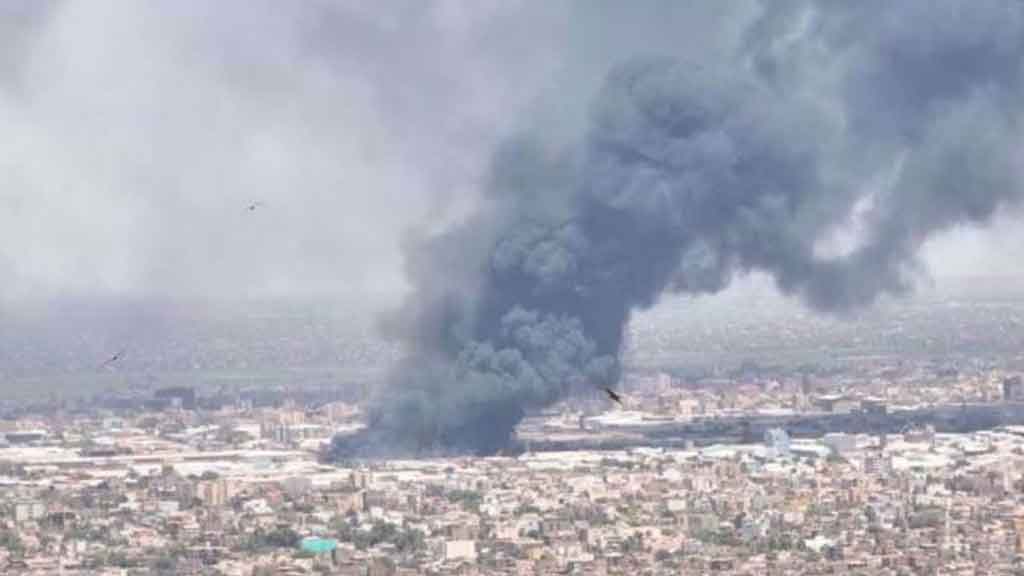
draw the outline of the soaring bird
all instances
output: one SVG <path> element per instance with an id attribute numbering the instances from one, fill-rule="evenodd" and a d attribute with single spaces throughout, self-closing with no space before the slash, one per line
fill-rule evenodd
<path id="1" fill-rule="evenodd" d="M 261 207 L 265 204 L 261 201 L 257 201 L 248 205 L 247 209 L 250 211 L 254 211 L 259 207 Z"/>
<path id="2" fill-rule="evenodd" d="M 120 360 L 124 355 L 126 351 L 122 349 L 115 354 L 100 365 L 100 368 L 103 368 Z"/>
<path id="3" fill-rule="evenodd" d="M 602 387 L 601 389 L 608 395 L 611 400 L 617 403 L 624 408 L 625 408 L 624 404 L 620 395 L 610 388 L 608 387 Z"/>

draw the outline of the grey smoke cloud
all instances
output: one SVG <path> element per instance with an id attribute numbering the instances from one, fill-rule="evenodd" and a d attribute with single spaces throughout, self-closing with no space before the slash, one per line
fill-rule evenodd
<path id="1" fill-rule="evenodd" d="M 663 292 L 715 293 L 749 270 L 768 273 L 782 290 L 821 310 L 839 312 L 909 288 L 925 268 L 919 254 L 946 230 L 985 225 L 1019 203 L 1021 6 L 1008 0 L 909 2 L 801 0 L 501 2 L 316 0 L 300 3 L 253 1 L 112 2 L 11 0 L 0 8 L 0 300 L 16 305 L 35 297 L 109 295 L 234 298 L 414 290 L 391 324 L 410 354 L 381 393 L 375 440 L 402 450 L 440 445 L 487 452 L 503 444 L 522 413 L 600 383 L 615 383 L 622 330 L 632 311 L 652 305 Z M 243 208 L 255 199 L 267 207 L 252 214 Z"/>
<path id="2" fill-rule="evenodd" d="M 873 303 L 880 295 L 906 293 L 920 269 L 919 250 L 933 236 L 954 226 L 987 224 L 997 212 L 1020 203 L 1021 92 L 1024 69 L 1024 5 L 1014 1 L 962 2 L 849 3 L 824 1 L 765 3 L 738 36 L 733 54 L 705 67 L 685 58 L 622 55 L 593 98 L 577 140 L 552 152 L 543 133 L 508 142 L 494 156 L 485 205 L 460 226 L 414 247 L 410 278 L 417 288 L 403 312 L 413 356 L 399 368 L 376 404 L 369 434 L 356 440 L 377 449 L 405 452 L 442 448 L 489 453 L 504 447 L 521 415 L 580 389 L 616 382 L 623 331 L 632 311 L 652 306 L 665 291 L 718 292 L 744 272 L 768 272 L 779 289 L 824 312 L 840 312 Z M 853 225 L 857 230 L 841 249 L 828 253 L 821 244 Z"/>

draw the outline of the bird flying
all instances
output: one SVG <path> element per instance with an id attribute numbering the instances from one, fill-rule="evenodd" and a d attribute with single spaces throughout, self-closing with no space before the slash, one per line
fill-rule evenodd
<path id="1" fill-rule="evenodd" d="M 100 365 L 100 368 L 103 368 L 120 360 L 124 355 L 126 351 L 125 350 L 121 350 L 115 354 Z"/>
<path id="2" fill-rule="evenodd" d="M 261 207 L 265 204 L 261 201 L 257 201 L 248 205 L 247 209 L 250 211 L 254 211 L 259 207 Z"/>
<path id="3" fill-rule="evenodd" d="M 620 395 L 610 388 L 606 387 L 602 387 L 602 390 L 608 395 L 610 399 L 617 403 L 624 408 L 624 404 Z"/>

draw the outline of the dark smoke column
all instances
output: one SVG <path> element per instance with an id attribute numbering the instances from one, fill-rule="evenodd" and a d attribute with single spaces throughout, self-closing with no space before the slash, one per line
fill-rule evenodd
<path id="1" fill-rule="evenodd" d="M 483 208 L 464 224 L 442 235 L 410 244 L 407 261 L 416 292 L 401 313 L 399 327 L 410 353 L 372 404 L 368 434 L 336 445 L 339 454 L 396 455 L 438 451 L 489 454 L 504 448 L 523 415 L 575 392 L 617 382 L 622 335 L 632 310 L 651 306 L 663 292 L 712 293 L 725 288 L 735 275 L 758 269 L 773 275 L 780 289 L 823 311 L 839 311 L 872 303 L 880 294 L 900 294 L 911 286 L 919 247 L 931 234 L 955 225 L 986 223 L 999 207 L 1019 203 L 1024 34 L 1022 3 L 993 1 L 975 4 L 972 18 L 964 23 L 956 10 L 936 10 L 925 20 L 910 18 L 931 2 L 882 3 L 786 2 L 751 28 L 746 50 L 732 72 L 707 72 L 666 60 L 639 60 L 614 68 L 592 106 L 590 129 L 576 149 L 559 157 L 523 139 L 507 143 L 495 155 Z M 858 226 L 857 243 L 829 255 L 819 245 L 837 230 L 854 223 Z M 800 10 L 811 16 L 799 39 L 783 46 L 778 39 L 794 37 L 788 27 Z M 879 27 L 878 10 L 893 20 Z M 831 77 L 820 77 L 824 57 Z"/>

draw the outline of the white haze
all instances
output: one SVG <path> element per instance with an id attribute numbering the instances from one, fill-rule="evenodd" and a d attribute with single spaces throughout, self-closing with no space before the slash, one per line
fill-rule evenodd
<path id="1" fill-rule="evenodd" d="M 663 52 L 710 68 L 734 46 L 739 32 L 761 9 L 756 1 L 689 4 L 653 1 L 642 10 L 627 2 L 405 1 L 220 1 L 6 0 L 0 8 L 0 301 L 15 306 L 40 298 L 141 297 L 220 299 L 394 296 L 405 288 L 400 245 L 409 227 L 440 226 L 473 200 L 496 142 L 521 126 L 542 127 L 555 144 L 577 131 L 587 103 L 607 69 L 622 57 Z M 925 257 L 935 278 L 975 275 L 1018 275 L 1019 217 L 1005 216 L 992 231 L 956 230 L 928 244 Z M 254 200 L 266 203 L 255 212 L 245 209 Z"/>

